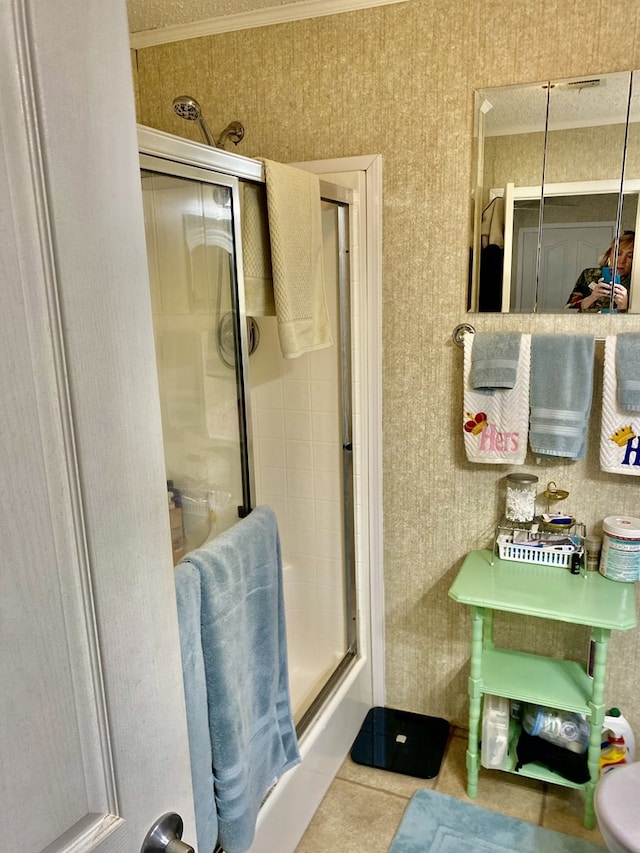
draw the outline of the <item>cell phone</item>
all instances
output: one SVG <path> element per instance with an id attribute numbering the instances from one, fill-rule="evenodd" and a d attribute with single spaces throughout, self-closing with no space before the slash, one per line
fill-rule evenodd
<path id="1" fill-rule="evenodd" d="M 601 268 L 601 275 L 605 283 L 611 283 L 612 279 L 612 271 L 610 266 L 606 266 Z M 615 283 L 618 284 L 620 283 L 620 275 L 616 270 L 615 277 Z"/>

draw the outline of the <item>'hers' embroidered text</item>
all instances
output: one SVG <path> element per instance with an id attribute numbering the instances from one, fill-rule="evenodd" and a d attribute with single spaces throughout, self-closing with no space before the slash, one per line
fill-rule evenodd
<path id="1" fill-rule="evenodd" d="M 482 432 L 479 448 L 480 452 L 487 451 L 514 452 L 518 450 L 519 444 L 519 432 L 502 432 L 496 429 L 495 425 L 489 424 Z"/>

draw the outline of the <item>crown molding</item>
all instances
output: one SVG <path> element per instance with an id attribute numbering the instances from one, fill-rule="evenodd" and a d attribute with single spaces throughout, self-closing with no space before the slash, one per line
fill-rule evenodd
<path id="1" fill-rule="evenodd" d="M 361 9 L 407 2 L 407 0 L 306 0 L 258 10 L 227 15 L 191 23 L 135 32 L 130 34 L 130 48 L 136 49 L 227 32 L 266 26 L 317 17 L 328 16 Z"/>

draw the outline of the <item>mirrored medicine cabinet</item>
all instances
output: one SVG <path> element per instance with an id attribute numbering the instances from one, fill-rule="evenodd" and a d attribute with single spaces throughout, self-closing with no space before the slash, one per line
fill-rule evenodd
<path id="1" fill-rule="evenodd" d="M 600 266 L 600 259 L 613 240 L 626 231 L 637 231 L 640 220 L 640 70 L 550 81 L 475 91 L 475 166 L 472 189 L 473 227 L 468 307 L 469 312 L 536 313 L 578 313 L 565 306 L 582 269 Z M 640 262 L 632 266 L 629 290 L 629 313 L 640 313 Z"/>

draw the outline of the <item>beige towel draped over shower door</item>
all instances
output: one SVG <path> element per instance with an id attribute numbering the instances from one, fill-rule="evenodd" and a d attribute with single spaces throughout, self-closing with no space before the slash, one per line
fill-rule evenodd
<path id="1" fill-rule="evenodd" d="M 293 167 L 263 159 L 266 181 L 268 216 L 275 304 L 279 337 L 282 353 L 285 358 L 295 358 L 305 353 L 329 347 L 333 342 L 329 324 L 324 281 L 321 204 L 319 179 L 315 174 Z"/>
<path id="2" fill-rule="evenodd" d="M 246 314 L 255 317 L 275 316 L 276 312 L 275 307 L 265 187 L 245 182 L 242 186 L 241 205 L 242 243 Z"/>

